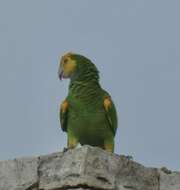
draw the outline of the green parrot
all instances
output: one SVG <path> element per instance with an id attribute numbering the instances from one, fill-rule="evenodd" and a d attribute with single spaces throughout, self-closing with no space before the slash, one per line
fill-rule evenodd
<path id="1" fill-rule="evenodd" d="M 75 148 L 79 143 L 83 145 L 87 144 L 93 146 L 97 146 L 102 148 L 110 152 L 114 152 L 114 138 L 116 133 L 117 127 L 117 115 L 116 111 L 115 106 L 108 92 L 101 88 L 99 81 L 99 73 L 95 65 L 89 59 L 84 56 L 78 54 L 72 53 L 68 53 L 61 57 L 58 73 L 60 80 L 63 78 L 69 78 L 70 82 L 68 94 L 66 98 L 62 103 L 60 107 L 60 122 L 62 130 L 67 133 L 68 140 L 67 141 L 67 148 Z"/>

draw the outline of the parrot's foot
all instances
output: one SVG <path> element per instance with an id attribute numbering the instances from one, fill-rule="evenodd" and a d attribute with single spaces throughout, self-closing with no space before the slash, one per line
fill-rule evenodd
<path id="1" fill-rule="evenodd" d="M 77 147 L 64 147 L 63 149 L 63 153 L 68 152 L 66 151 L 71 150 Z"/>
<path id="2" fill-rule="evenodd" d="M 109 152 L 112 153 L 114 152 L 114 142 L 112 141 L 108 142 L 110 141 L 108 141 L 104 143 L 104 149 Z"/>

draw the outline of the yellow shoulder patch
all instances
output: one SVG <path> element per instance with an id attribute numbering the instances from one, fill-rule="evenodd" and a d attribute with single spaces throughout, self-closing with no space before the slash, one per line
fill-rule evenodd
<path id="1" fill-rule="evenodd" d="M 62 104 L 61 105 L 61 109 L 62 113 L 66 112 L 68 108 L 68 104 L 67 100 L 64 100 Z"/>
<path id="2" fill-rule="evenodd" d="M 111 98 L 110 97 L 106 97 L 104 100 L 104 107 L 106 111 L 108 111 L 112 104 Z"/>

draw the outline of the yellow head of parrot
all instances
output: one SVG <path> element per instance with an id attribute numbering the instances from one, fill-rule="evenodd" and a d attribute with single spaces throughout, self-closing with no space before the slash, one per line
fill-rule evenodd
<path id="1" fill-rule="evenodd" d="M 69 53 L 71 52 L 67 53 L 61 57 L 58 71 L 58 75 L 60 80 L 63 78 L 70 78 L 74 72 L 76 68 L 76 60 L 73 59 L 73 53 Z"/>

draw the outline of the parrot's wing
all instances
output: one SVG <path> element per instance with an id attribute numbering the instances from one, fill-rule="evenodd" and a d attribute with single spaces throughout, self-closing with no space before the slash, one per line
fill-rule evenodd
<path id="1" fill-rule="evenodd" d="M 66 132 L 67 132 L 67 124 L 68 110 L 68 104 L 67 100 L 64 100 L 60 107 L 60 119 L 61 129 Z"/>
<path id="2" fill-rule="evenodd" d="M 107 118 L 110 129 L 113 133 L 115 135 L 117 128 L 117 115 L 115 107 L 113 101 L 112 102 L 111 97 L 105 97 L 104 100 L 104 107 L 106 115 L 106 119 Z"/>

